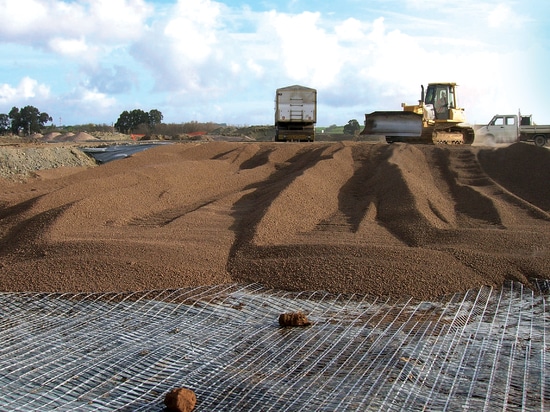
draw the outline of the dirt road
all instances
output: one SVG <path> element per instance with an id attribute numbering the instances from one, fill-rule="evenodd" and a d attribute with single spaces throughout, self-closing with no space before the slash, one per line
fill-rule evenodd
<path id="1" fill-rule="evenodd" d="M 0 180 L 0 291 L 71 291 L 96 292 L 161 289 L 231 282 L 258 282 L 275 288 L 431 298 L 484 285 L 502 285 L 508 278 L 528 284 L 532 278 L 550 278 L 550 151 L 522 143 L 503 148 L 430 146 L 401 144 L 392 145 L 357 142 L 299 144 L 212 142 L 176 144 L 155 148 L 97 167 L 83 167 L 42 172 L 23 183 Z"/>

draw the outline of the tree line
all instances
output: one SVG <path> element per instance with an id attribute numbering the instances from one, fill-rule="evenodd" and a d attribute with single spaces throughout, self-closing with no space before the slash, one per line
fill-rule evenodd
<path id="1" fill-rule="evenodd" d="M 17 135 L 30 135 L 36 133 L 40 133 L 47 123 L 53 121 L 52 117 L 46 112 L 42 112 L 34 106 L 29 105 L 22 108 L 13 107 L 8 114 L 0 114 L 0 134 L 4 134 L 11 133 Z M 154 131 L 156 127 L 162 123 L 163 115 L 159 110 L 154 109 L 147 112 L 139 109 L 128 111 L 123 111 L 114 125 L 115 129 L 121 133 L 148 133 Z"/>
<path id="2" fill-rule="evenodd" d="M 163 115 L 159 110 L 155 109 L 146 112 L 140 109 L 129 110 L 131 111 L 126 110 L 121 113 L 113 126 L 87 124 L 80 127 L 86 130 L 105 129 L 113 129 L 124 134 L 152 134 L 173 135 L 189 133 L 200 131 L 211 131 L 220 126 L 213 123 L 200 123 L 195 121 L 179 124 L 168 124 L 162 123 Z M 49 114 L 42 112 L 34 106 L 26 106 L 22 108 L 13 107 L 8 114 L 0 114 L 0 135 L 11 134 L 28 136 L 37 133 L 41 133 L 48 122 L 53 122 L 52 118 Z"/>
<path id="3" fill-rule="evenodd" d="M 218 126 L 212 123 L 203 123 L 191 122 L 184 125 L 167 125 L 162 123 L 163 115 L 159 110 L 153 109 L 148 112 L 140 109 L 135 109 L 130 111 L 125 110 L 119 116 L 114 126 L 117 131 L 124 134 L 128 134 L 132 133 L 141 134 L 158 133 L 162 134 L 187 133 L 198 131 L 210 131 Z M 0 134 L 12 133 L 18 135 L 30 135 L 36 133 L 40 133 L 47 123 L 53 121 L 52 117 L 47 113 L 43 112 L 31 105 L 21 108 L 13 107 L 8 114 L 0 114 Z M 354 119 L 348 122 L 344 127 L 344 134 L 357 134 L 360 128 L 359 123 Z"/>
<path id="4" fill-rule="evenodd" d="M 124 134 L 142 134 L 175 135 L 201 131 L 208 132 L 216 129 L 220 126 L 212 122 L 205 123 L 200 123 L 195 121 L 179 124 L 167 124 L 162 122 L 163 118 L 163 114 L 159 110 L 155 109 L 146 112 L 140 109 L 134 109 L 134 110 L 122 112 L 114 125 L 115 130 Z"/>
<path id="5" fill-rule="evenodd" d="M 22 108 L 13 107 L 8 114 L 0 114 L 0 134 L 5 134 L 10 132 L 18 135 L 22 133 L 28 135 L 40 132 L 47 122 L 53 121 L 52 117 L 45 112 L 41 112 L 36 107 L 28 105 Z"/>

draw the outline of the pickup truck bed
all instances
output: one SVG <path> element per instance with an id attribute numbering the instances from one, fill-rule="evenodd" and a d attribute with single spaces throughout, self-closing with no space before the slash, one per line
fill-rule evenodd
<path id="1" fill-rule="evenodd" d="M 538 146 L 545 146 L 550 140 L 550 125 L 544 125 L 540 126 L 536 125 L 530 125 L 526 126 L 519 126 L 519 141 L 532 141 Z"/>

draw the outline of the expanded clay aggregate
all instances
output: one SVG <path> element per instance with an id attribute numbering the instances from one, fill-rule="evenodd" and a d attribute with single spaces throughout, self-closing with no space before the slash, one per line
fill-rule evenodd
<path id="1" fill-rule="evenodd" d="M 62 168 L 38 171 L 25 182 L 0 181 L 0 291 L 71 292 L 100 292 L 168 289 L 231 283 L 258 283 L 280 290 L 325 290 L 331 292 L 431 299 L 484 286 L 500 287 L 507 280 L 518 281 L 529 287 L 532 278 L 550 279 L 550 150 L 521 143 L 501 148 L 386 144 L 350 142 L 297 144 L 216 142 L 160 145 L 98 167 Z M 0 147 L 0 154 L 13 157 L 15 151 Z"/>
<path id="2" fill-rule="evenodd" d="M 547 301 L 550 283 L 542 280 L 535 292 L 518 283 L 510 283 L 499 289 L 484 287 L 438 301 L 399 300 L 356 295 L 336 295 L 323 292 L 292 293 L 267 289 L 257 284 L 240 284 L 136 293 L 84 294 L 1 293 L 0 340 L 0 409 L 15 411 L 44 410 L 56 411 L 85 410 L 161 411 L 165 394 L 175 387 L 186 387 L 197 393 L 196 411 L 306 411 L 523 410 L 547 410 L 550 404 L 550 364 L 546 338 L 549 316 Z M 280 328 L 276 318 L 285 311 L 302 311 L 314 324 L 308 327 Z"/>

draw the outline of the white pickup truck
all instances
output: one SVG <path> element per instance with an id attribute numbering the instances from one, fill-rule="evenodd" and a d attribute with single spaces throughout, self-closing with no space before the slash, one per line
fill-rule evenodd
<path id="1" fill-rule="evenodd" d="M 479 136 L 493 143 L 511 143 L 521 141 L 532 141 L 538 146 L 544 146 L 550 142 L 550 125 L 535 125 L 532 121 L 532 115 L 498 115 L 497 113 L 487 125 L 476 130 L 476 137 Z"/>

